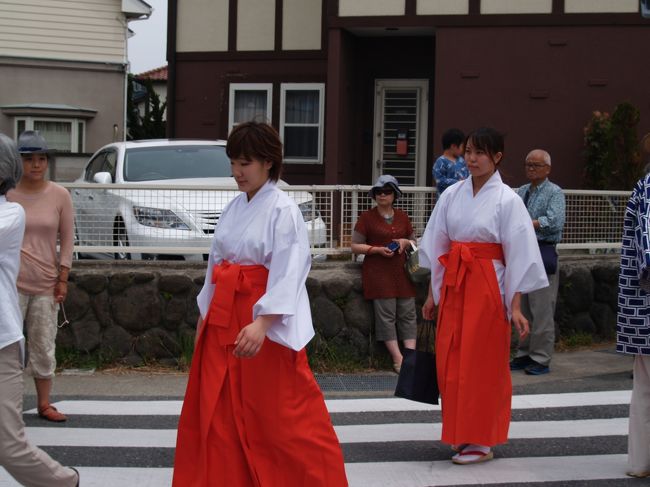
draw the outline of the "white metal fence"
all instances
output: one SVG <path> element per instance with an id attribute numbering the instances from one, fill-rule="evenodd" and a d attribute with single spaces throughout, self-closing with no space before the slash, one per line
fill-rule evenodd
<path id="1" fill-rule="evenodd" d="M 118 258 L 148 258 L 202 260 L 208 251 L 215 226 L 225 205 L 238 194 L 236 188 L 188 185 L 109 184 L 65 183 L 72 196 L 75 210 L 75 252 L 86 254 L 108 254 Z M 284 188 L 299 205 L 308 229 L 313 254 L 344 254 L 350 252 L 350 238 L 359 214 L 373 206 L 368 194 L 370 186 L 293 186 Z M 559 247 L 566 249 L 615 249 L 620 247 L 624 209 L 630 193 L 622 191 L 565 190 L 567 210 L 563 240 Z M 436 200 L 436 195 L 431 187 L 402 187 L 403 195 L 395 205 L 409 214 L 417 237 L 422 234 Z"/>

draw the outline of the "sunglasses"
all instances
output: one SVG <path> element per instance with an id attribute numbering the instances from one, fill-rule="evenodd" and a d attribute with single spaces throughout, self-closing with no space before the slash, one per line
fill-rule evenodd
<path id="1" fill-rule="evenodd" d="M 374 194 L 377 195 L 391 195 L 395 192 L 391 189 L 381 188 L 383 189 L 378 189 L 374 190 Z"/>

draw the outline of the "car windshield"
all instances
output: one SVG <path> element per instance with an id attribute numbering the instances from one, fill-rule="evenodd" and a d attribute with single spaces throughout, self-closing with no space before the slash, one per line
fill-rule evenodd
<path id="1" fill-rule="evenodd" d="M 177 145 L 169 145 L 169 146 L 143 147 L 127 149 L 124 164 L 124 181 L 146 181 L 166 179 L 203 178 L 218 177 L 231 177 L 230 161 L 225 152 L 225 147 L 216 145 L 208 146 L 189 145 L 185 146 Z"/>

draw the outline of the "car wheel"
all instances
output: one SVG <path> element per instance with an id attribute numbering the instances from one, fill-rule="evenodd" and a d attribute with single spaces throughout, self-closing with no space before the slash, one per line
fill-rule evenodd
<path id="1" fill-rule="evenodd" d="M 131 260 L 131 254 L 127 251 L 126 251 L 129 246 L 129 241 L 127 233 L 123 223 L 124 222 L 118 221 L 115 226 L 114 233 L 114 246 L 118 247 L 118 251 L 114 253 L 115 260 Z"/>

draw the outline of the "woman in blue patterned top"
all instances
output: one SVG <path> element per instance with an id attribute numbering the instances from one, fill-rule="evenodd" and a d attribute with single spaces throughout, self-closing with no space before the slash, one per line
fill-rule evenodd
<path id="1" fill-rule="evenodd" d="M 636 185 L 625 210 L 619 281 L 617 328 L 617 351 L 634 356 L 633 379 L 633 388 L 630 409 L 628 445 L 628 475 L 635 477 L 650 477 L 650 286 L 650 175 L 645 175 Z"/>

